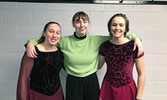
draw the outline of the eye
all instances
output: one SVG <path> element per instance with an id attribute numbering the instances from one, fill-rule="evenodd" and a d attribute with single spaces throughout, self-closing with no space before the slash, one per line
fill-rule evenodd
<path id="1" fill-rule="evenodd" d="M 117 24 L 115 23 L 113 23 L 112 26 L 117 26 Z"/>
<path id="2" fill-rule="evenodd" d="M 50 33 L 54 33 L 54 31 L 53 30 L 49 30 Z"/>
<path id="3" fill-rule="evenodd" d="M 82 23 L 87 23 L 87 21 L 85 21 Z"/>
<path id="4" fill-rule="evenodd" d="M 61 32 L 56 32 L 56 34 L 61 34 Z"/>
<path id="5" fill-rule="evenodd" d="M 80 21 L 75 21 L 75 23 L 80 23 Z"/>
<path id="6" fill-rule="evenodd" d="M 124 24 L 122 23 L 121 22 L 120 27 L 124 27 Z"/>

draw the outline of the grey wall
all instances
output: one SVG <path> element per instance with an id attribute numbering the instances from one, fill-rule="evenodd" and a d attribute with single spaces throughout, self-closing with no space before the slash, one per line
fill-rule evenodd
<path id="1" fill-rule="evenodd" d="M 128 5 L 106 4 L 79 4 L 45 3 L 30 3 L 8 2 L 0 2 L 0 100 L 15 100 L 16 88 L 17 80 L 19 71 L 20 63 L 23 53 L 25 50 L 24 45 L 29 38 L 38 39 L 41 35 L 42 30 L 44 25 L 49 21 L 56 21 L 60 23 L 62 27 L 62 36 L 74 34 L 73 33 L 74 30 L 71 23 L 72 16 L 78 11 L 83 11 L 87 12 L 90 18 L 91 23 L 88 35 L 108 35 L 107 28 L 107 22 L 112 15 L 119 12 L 126 13 L 130 21 L 130 33 L 134 33 L 142 39 L 145 51 L 146 71 L 147 78 L 146 79 L 146 85 L 144 93 L 143 100 L 167 100 L 167 51 L 167 33 L 167 5 Z M 107 67 L 105 66 L 100 70 L 98 71 L 98 75 L 100 84 L 101 84 L 103 76 Z M 64 92 L 65 90 L 65 80 L 66 74 L 63 70 L 61 73 L 61 79 Z M 136 72 L 134 72 L 134 76 L 136 80 Z"/>

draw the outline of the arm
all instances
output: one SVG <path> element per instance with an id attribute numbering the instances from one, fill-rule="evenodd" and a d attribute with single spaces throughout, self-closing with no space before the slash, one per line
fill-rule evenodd
<path id="1" fill-rule="evenodd" d="M 36 51 L 34 46 L 38 44 L 38 41 L 36 41 L 31 39 L 27 41 L 27 46 L 26 53 L 27 51 L 27 56 L 33 58 L 37 58 L 37 54 L 38 55 Z M 59 41 L 56 45 L 56 46 L 60 47 Z"/>
<path id="2" fill-rule="evenodd" d="M 137 81 L 137 94 L 136 99 L 142 99 L 143 91 L 144 91 L 145 81 L 145 69 L 144 60 L 144 56 L 141 57 L 137 59 L 136 60 L 135 62 L 138 76 Z"/>
<path id="3" fill-rule="evenodd" d="M 142 54 L 144 50 L 143 47 L 141 39 L 140 39 L 134 34 L 130 34 L 126 36 L 128 39 L 136 41 L 135 42 L 133 51 L 134 49 L 135 51 L 137 45 L 139 51 L 138 53 L 138 56 Z"/>
<path id="4" fill-rule="evenodd" d="M 99 60 L 98 69 L 101 69 L 105 62 L 105 57 L 101 55 L 99 55 Z"/>
<path id="5" fill-rule="evenodd" d="M 27 90 L 29 82 L 29 78 L 31 71 L 33 67 L 34 60 L 30 58 L 25 54 L 27 53 L 24 53 L 24 55 L 22 59 L 20 69 L 18 81 L 17 86 L 17 100 L 28 100 L 27 97 L 28 99 L 27 94 Z"/>
<path id="6" fill-rule="evenodd" d="M 37 58 L 37 55 L 34 45 L 37 45 L 37 42 L 34 40 L 31 39 L 27 41 L 27 46 L 26 53 L 27 51 L 27 56 L 33 58 Z"/>

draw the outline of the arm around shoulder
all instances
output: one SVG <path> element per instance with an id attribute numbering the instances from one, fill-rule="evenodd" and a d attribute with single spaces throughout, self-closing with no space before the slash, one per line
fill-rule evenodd
<path id="1" fill-rule="evenodd" d="M 38 42 L 32 39 L 29 39 L 27 42 L 27 44 L 30 43 L 34 44 L 32 45 L 37 45 L 38 43 Z"/>
<path id="2" fill-rule="evenodd" d="M 38 42 L 32 39 L 31 39 L 27 41 L 28 44 L 27 45 L 26 52 L 28 57 L 35 58 L 37 58 L 37 53 L 35 49 L 34 45 L 37 45 Z"/>
<path id="3" fill-rule="evenodd" d="M 105 57 L 101 55 L 99 55 L 99 60 L 98 69 L 101 69 L 105 62 Z"/>
<path id="4" fill-rule="evenodd" d="M 127 38 L 131 40 L 134 40 L 138 37 L 134 34 L 130 34 L 126 36 Z"/>

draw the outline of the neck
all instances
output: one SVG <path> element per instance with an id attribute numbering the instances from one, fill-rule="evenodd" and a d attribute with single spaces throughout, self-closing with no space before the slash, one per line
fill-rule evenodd
<path id="1" fill-rule="evenodd" d="M 78 34 L 75 32 L 74 31 L 74 36 L 78 39 L 85 39 L 86 37 L 86 35 L 82 35 L 82 36 Z"/>
<path id="2" fill-rule="evenodd" d="M 115 38 L 117 37 L 113 37 L 109 40 L 113 43 L 116 44 L 122 44 L 128 41 L 130 40 L 125 37 Z"/>
<path id="3" fill-rule="evenodd" d="M 44 42 L 38 45 L 41 45 L 39 46 L 42 50 L 43 51 L 53 51 L 57 50 L 57 47 L 54 45 L 50 45 Z"/>

